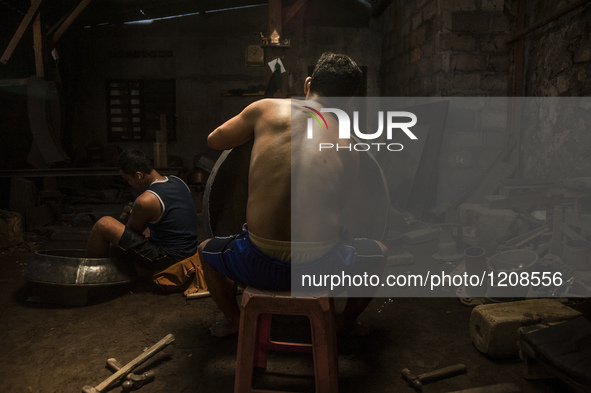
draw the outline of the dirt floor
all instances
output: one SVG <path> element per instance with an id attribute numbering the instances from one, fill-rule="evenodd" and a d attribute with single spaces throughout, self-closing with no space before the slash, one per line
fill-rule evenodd
<path id="1" fill-rule="evenodd" d="M 80 392 L 84 385 L 96 386 L 112 374 L 105 366 L 107 358 L 116 358 L 124 365 L 171 332 L 176 340 L 140 367 L 136 373 L 153 370 L 156 376 L 155 381 L 141 388 L 143 393 L 169 393 L 233 392 L 237 337 L 217 338 L 209 336 L 208 327 L 221 317 L 211 298 L 188 300 L 180 293 L 164 295 L 155 293 L 145 286 L 133 285 L 89 301 L 85 306 L 75 307 L 29 301 L 30 293 L 21 276 L 35 249 L 82 248 L 90 227 L 71 227 L 65 236 L 55 229 L 27 234 L 27 241 L 16 248 L 0 250 L 0 328 L 2 333 L 0 337 L 0 391 L 15 393 L 59 393 Z M 569 387 L 557 380 L 526 381 L 522 375 L 522 363 L 519 359 L 501 360 L 489 359 L 476 350 L 470 338 L 469 321 L 472 308 L 464 306 L 455 298 L 375 298 L 360 320 L 371 329 L 370 335 L 363 338 L 339 338 L 339 392 L 413 392 L 399 374 L 404 367 L 420 373 L 458 363 L 467 365 L 467 373 L 425 385 L 423 392 L 446 392 L 511 381 L 524 392 L 570 392 Z M 277 354 L 271 358 L 268 370 L 261 383 L 313 392 L 311 357 Z M 299 321 L 277 320 L 279 330 L 306 329 Z M 589 316 L 589 302 L 577 306 Z M 109 391 L 118 392 L 123 389 L 118 385 Z M 342 299 L 337 299 L 337 308 L 342 307 Z"/>

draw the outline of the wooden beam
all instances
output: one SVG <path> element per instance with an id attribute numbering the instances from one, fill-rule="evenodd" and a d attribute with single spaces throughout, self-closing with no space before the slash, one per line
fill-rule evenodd
<path id="1" fill-rule="evenodd" d="M 269 0 L 269 37 L 275 29 L 280 37 L 282 34 L 282 9 L 281 0 Z"/>
<path id="2" fill-rule="evenodd" d="M 522 38 L 513 42 L 510 48 L 509 57 L 510 62 L 508 78 L 509 82 L 508 87 L 508 97 L 519 97 L 523 96 L 524 60 L 524 40 Z M 519 166 L 520 137 L 522 108 L 521 107 L 521 100 L 516 99 L 515 101 L 510 101 L 508 116 L 508 131 L 507 129 L 508 145 L 510 148 L 507 160 L 515 166 L 517 171 Z M 525 25 L 525 20 L 526 0 L 512 0 L 512 7 L 511 12 L 515 18 L 512 24 L 512 33 L 515 33 L 523 29 Z"/>
<path id="3" fill-rule="evenodd" d="M 0 88 L 2 87 L 6 87 L 23 85 L 27 85 L 28 81 L 28 78 L 22 78 L 18 79 L 4 79 L 0 80 Z"/>
<path id="4" fill-rule="evenodd" d="M 35 61 L 36 75 L 41 78 L 44 78 L 45 74 L 45 70 L 44 66 L 45 64 L 44 47 L 45 49 L 44 40 L 44 35 L 42 30 L 41 17 L 40 13 L 38 13 L 35 18 L 32 25 L 33 35 Z"/>
<path id="5" fill-rule="evenodd" d="M 22 37 L 24 33 L 36 14 L 38 10 L 40 5 L 43 0 L 33 0 L 26 15 L 23 18 L 20 24 L 8 45 L 4 53 L 0 59 L 0 63 L 6 64 L 10 58 L 15 49 Z"/>
<path id="6" fill-rule="evenodd" d="M 82 0 L 68 16 L 64 21 L 57 29 L 51 38 L 51 46 L 54 47 L 60 38 L 85 8 L 87 7 L 91 0 Z"/>
<path id="7" fill-rule="evenodd" d="M 306 4 L 307 0 L 297 0 L 287 11 L 283 25 L 287 25 L 305 4 Z"/>

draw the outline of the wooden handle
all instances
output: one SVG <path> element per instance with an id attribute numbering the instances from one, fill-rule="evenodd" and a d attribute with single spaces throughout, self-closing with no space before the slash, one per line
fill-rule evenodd
<path id="1" fill-rule="evenodd" d="M 168 334 L 168 335 L 140 355 L 124 366 L 120 368 L 117 372 L 112 375 L 94 388 L 99 392 L 101 392 L 107 388 L 116 381 L 123 376 L 126 375 L 142 363 L 160 351 L 175 340 L 174 336 L 172 334 Z"/>
<path id="2" fill-rule="evenodd" d="M 418 379 L 423 383 L 427 383 L 426 382 L 438 380 L 444 378 L 453 376 L 461 374 L 466 372 L 466 366 L 463 364 L 458 364 L 443 368 L 430 372 L 418 375 Z"/>

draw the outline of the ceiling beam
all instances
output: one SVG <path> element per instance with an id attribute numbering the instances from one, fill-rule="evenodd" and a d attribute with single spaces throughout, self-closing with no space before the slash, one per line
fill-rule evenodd
<path id="1" fill-rule="evenodd" d="M 32 0 L 31 5 L 25 16 L 23 18 L 20 24 L 8 45 L 4 53 L 0 59 L 0 62 L 4 64 L 8 64 L 7 63 L 26 30 L 30 24 L 37 13 L 40 5 L 43 0 Z"/>
<path id="2" fill-rule="evenodd" d="M 78 5 L 68 16 L 51 37 L 51 46 L 54 47 L 60 38 L 85 8 L 87 7 L 91 0 L 82 0 Z"/>

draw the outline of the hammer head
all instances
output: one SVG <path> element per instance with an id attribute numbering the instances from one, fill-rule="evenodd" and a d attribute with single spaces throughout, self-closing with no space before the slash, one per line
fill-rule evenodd
<path id="1" fill-rule="evenodd" d="M 412 387 L 418 391 L 422 390 L 422 384 L 420 380 L 417 375 L 413 374 L 408 368 L 405 368 L 401 370 L 402 378 Z"/>
<path id="2" fill-rule="evenodd" d="M 82 393 L 100 393 L 95 387 L 89 386 L 84 386 L 82 389 Z"/>

